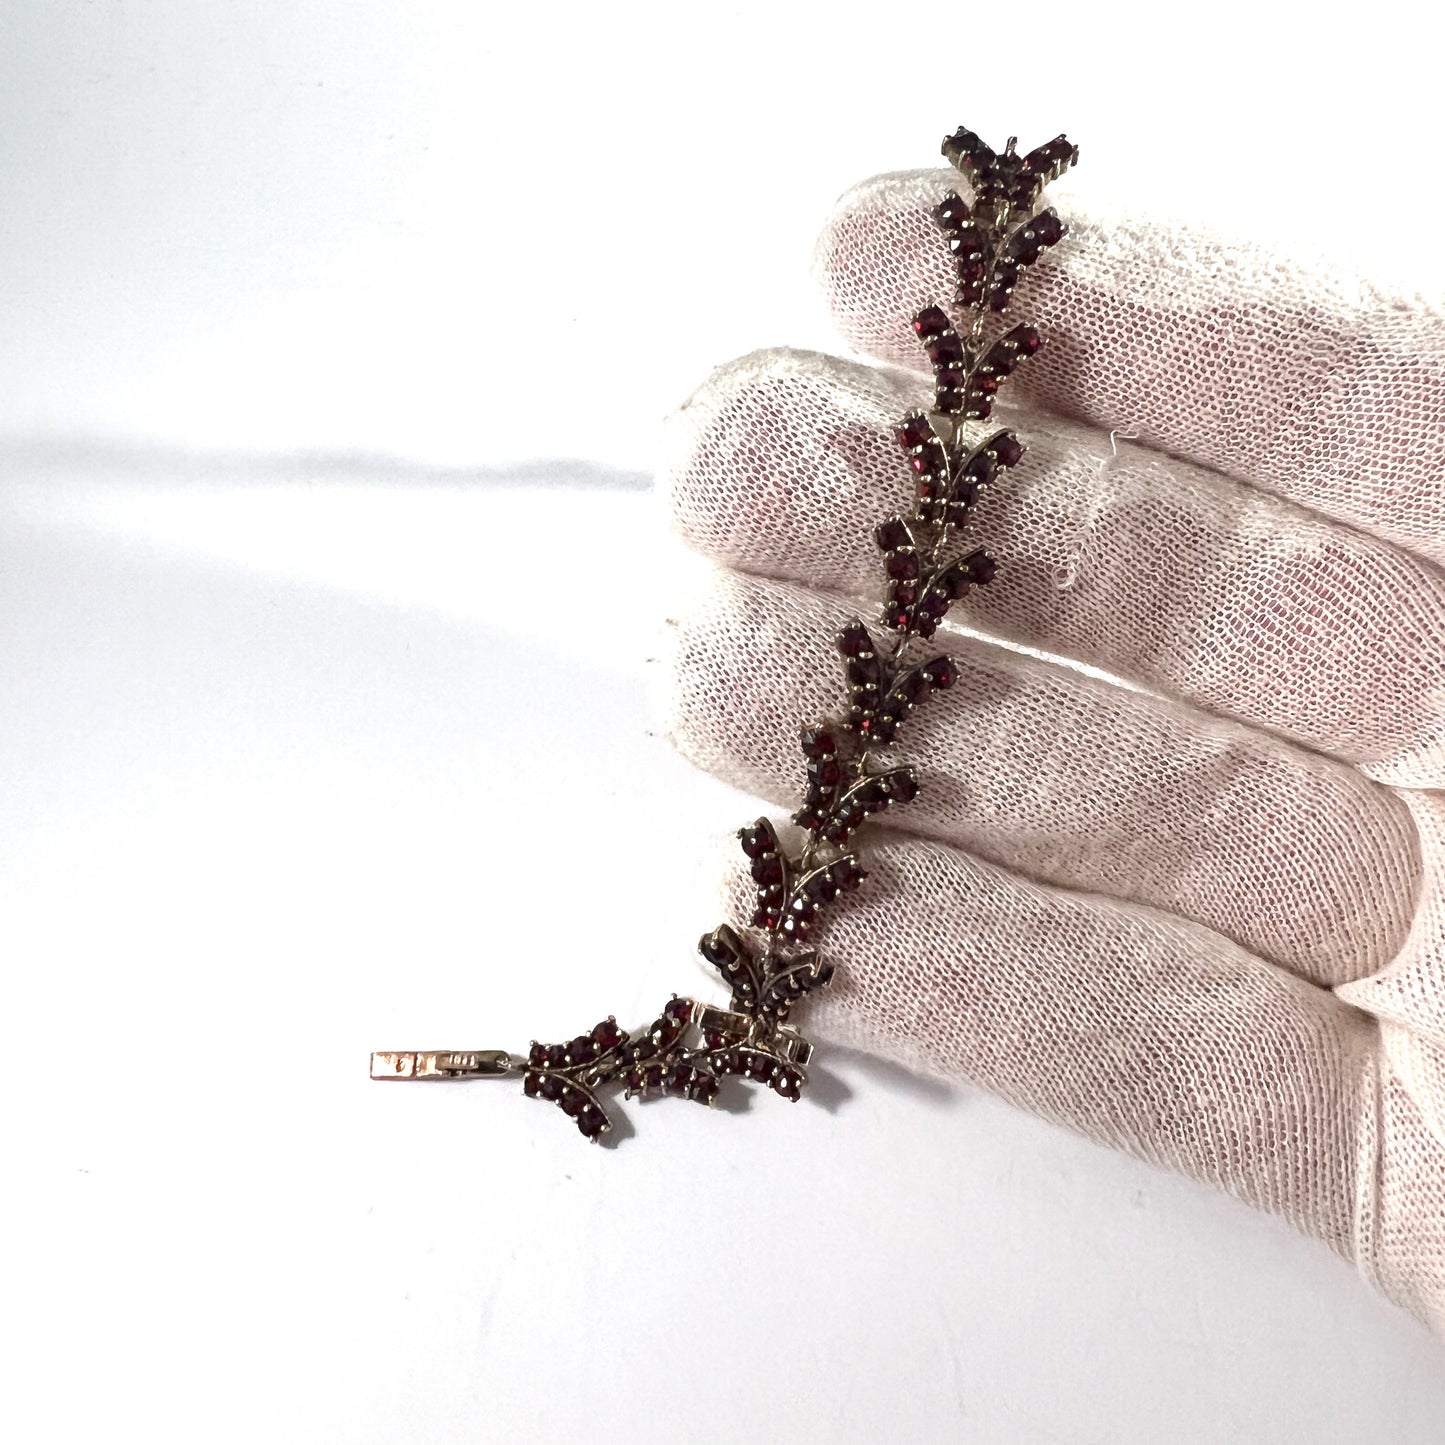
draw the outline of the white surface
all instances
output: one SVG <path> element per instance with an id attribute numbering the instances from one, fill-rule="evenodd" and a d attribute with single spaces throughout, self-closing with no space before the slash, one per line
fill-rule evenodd
<path id="1" fill-rule="evenodd" d="M 1067 126 L 1100 178 L 1141 200 L 1389 252 L 1435 266 L 1420 169 L 1436 127 L 1438 24 L 1401 5 L 1328 26 L 1238 3 L 1179 18 L 1156 8 L 1031 6 L 984 64 L 956 6 L 536 7 L 12 1 L 0 15 L 1 434 L 30 440 L 6 449 L 0 568 L 0 944 L 13 1060 L 6 1093 L 6 1434 L 25 1441 L 458 1442 L 506 1438 L 668 1441 L 1424 1441 L 1445 1433 L 1439 1347 L 1320 1248 L 1270 1220 L 1006 1110 L 845 1057 L 796 1109 L 759 1097 L 742 1119 L 666 1103 L 631 1111 L 638 1132 L 615 1152 L 585 1148 L 563 1120 L 497 1085 L 383 1089 L 364 1078 L 371 1047 L 502 1044 L 635 1014 L 697 977 L 691 946 L 709 917 L 706 840 L 749 816 L 745 802 L 693 775 L 649 731 L 641 691 L 657 603 L 617 562 L 657 557 L 638 492 L 586 497 L 524 483 L 646 469 L 660 418 L 716 361 L 766 343 L 827 344 L 805 275 L 811 238 L 834 196 L 867 172 L 922 164 L 956 123 L 1042 139 Z M 529 569 L 539 521 L 547 569 Z"/>
<path id="2" fill-rule="evenodd" d="M 1067 128 L 1093 183 L 1158 207 L 1370 254 L 1409 275 L 1438 274 L 1439 213 L 1429 160 L 1436 133 L 1441 19 L 1422 5 L 1386 0 L 1340 23 L 1310 24 L 1297 9 L 1228 0 L 1191 10 L 1044 1 L 975 19 L 952 3 L 585 4 L 570 0 L 529 7 L 444 0 L 10 0 L 0 11 L 0 432 L 90 434 L 251 451 L 305 447 L 394 454 L 473 467 L 516 458 L 574 456 L 635 468 L 650 464 L 660 418 L 714 365 L 764 344 L 830 345 L 806 271 L 814 238 L 835 198 L 865 175 L 937 162 L 939 139 L 960 124 L 1037 143 Z"/>
<path id="3" fill-rule="evenodd" d="M 641 1019 L 674 989 L 701 985 L 691 947 L 711 918 L 706 840 L 750 815 L 749 803 L 689 771 L 649 730 L 642 688 L 656 617 L 616 570 L 588 576 L 584 559 L 649 537 L 647 494 L 256 476 L 244 489 L 202 466 L 172 476 L 93 460 L 11 466 L 3 519 L 6 806 L 0 833 L 0 932 L 16 1066 L 7 1086 L 9 1414 L 25 1441 L 464 1442 L 502 1437 L 730 1441 L 1437 1441 L 1445 1424 L 1445 1372 L 1424 1329 L 1369 1293 L 1347 1265 L 1277 1222 L 972 1095 L 918 1081 L 861 1058 L 831 1056 L 798 1107 L 756 1091 L 743 1117 L 668 1102 L 627 1108 L 635 1132 L 612 1151 L 585 1146 L 565 1119 L 502 1084 L 382 1086 L 364 1077 L 371 1047 L 515 1046 L 534 1034 L 568 1034 L 608 1012 Z M 563 579 L 584 579 L 588 609 L 538 636 L 530 608 L 558 616 L 515 540 L 520 519 L 554 519 Z"/>

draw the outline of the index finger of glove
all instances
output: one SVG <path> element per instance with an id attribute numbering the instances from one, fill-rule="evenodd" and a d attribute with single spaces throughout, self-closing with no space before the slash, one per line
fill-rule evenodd
<path id="1" fill-rule="evenodd" d="M 1140 216 L 1094 201 L 1071 174 L 1049 193 L 1069 232 L 1020 279 L 1010 313 L 1039 325 L 1049 344 L 1010 381 L 1011 397 L 1107 430 L 1126 430 L 1155 448 L 1221 471 L 1445 563 L 1445 301 L 1365 281 L 1317 257 L 1294 256 L 1177 221 Z M 944 192 L 964 184 L 953 170 L 877 176 L 844 195 L 820 237 L 814 263 L 837 326 L 850 344 L 867 355 L 917 370 L 925 365 L 908 321 L 922 308 L 954 293 L 949 252 L 930 212 Z"/>
<path id="2" fill-rule="evenodd" d="M 982 491 L 976 510 L 977 536 L 1000 561 L 1000 579 L 957 603 L 954 616 L 1006 640 L 1085 663 L 1218 714 L 1270 729 L 1361 766 L 1377 780 L 1419 787 L 1445 786 L 1445 573 L 1421 559 L 1220 475 L 1130 445 L 1039 415 L 1000 416 L 1029 443 L 1023 461 Z M 671 418 L 662 483 L 675 525 L 697 550 L 747 571 L 859 597 L 880 597 L 883 575 L 872 531 L 912 490 L 893 428 L 917 392 L 908 376 L 803 353 L 773 352 L 746 357 L 720 370 Z"/>

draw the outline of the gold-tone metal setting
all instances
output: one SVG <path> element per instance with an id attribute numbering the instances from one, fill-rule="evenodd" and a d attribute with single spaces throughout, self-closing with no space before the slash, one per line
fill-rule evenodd
<path id="1" fill-rule="evenodd" d="M 848 620 L 834 636 L 847 694 L 834 714 L 804 721 L 797 736 L 806 779 L 801 806 L 779 830 L 766 816 L 738 831 L 756 893 L 748 925 L 720 925 L 700 938 L 697 949 L 731 991 L 725 1007 L 674 995 L 652 1021 L 629 1033 L 610 1015 L 586 1032 L 556 1043 L 532 1041 L 525 1058 L 498 1051 L 374 1053 L 371 1079 L 450 1079 L 520 1075 L 523 1094 L 555 1105 L 594 1144 L 613 1128 L 599 1090 L 618 1085 L 626 1098 L 671 1096 L 709 1105 L 729 1077 L 760 1084 L 796 1103 L 805 1085 L 812 1046 L 790 1020 L 794 1010 L 831 981 L 835 966 L 808 943 L 829 907 L 858 888 L 868 874 L 851 840 L 868 817 L 911 802 L 921 786 L 913 763 L 887 764 L 895 738 L 918 706 L 957 683 L 960 667 L 931 641 L 953 603 L 993 579 L 998 565 L 982 546 L 966 551 L 975 501 L 1021 460 L 1026 449 L 1009 427 L 988 422 L 1001 384 L 1045 343 L 1037 326 L 1003 319 L 1021 275 L 1067 233 L 1063 219 L 1041 203 L 1043 189 L 1076 163 L 1079 149 L 1062 134 L 1021 156 L 1012 135 L 1001 153 L 963 126 L 942 143 L 942 153 L 959 174 L 959 189 L 946 191 L 932 211 L 955 265 L 953 300 L 924 306 L 910 321 L 933 372 L 932 401 L 910 409 L 892 429 L 906 461 L 913 499 L 872 531 L 888 582 L 880 614 Z"/>
<path id="2" fill-rule="evenodd" d="M 506 1051 L 413 1051 L 409 1052 L 372 1052 L 370 1076 L 373 1080 L 462 1079 L 506 1076 L 519 1066 Z"/>

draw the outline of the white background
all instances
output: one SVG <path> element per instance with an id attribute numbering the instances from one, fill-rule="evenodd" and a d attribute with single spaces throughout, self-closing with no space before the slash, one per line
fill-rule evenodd
<path id="1" fill-rule="evenodd" d="M 381 1088 L 364 1078 L 372 1047 L 503 1047 L 649 1011 L 673 989 L 702 988 L 691 945 L 711 918 L 712 838 L 751 815 L 750 803 L 695 775 L 650 730 L 647 660 L 676 563 L 645 493 L 659 420 L 716 363 L 765 343 L 829 344 L 807 273 L 812 237 L 838 193 L 872 171 L 927 165 L 957 123 L 1031 144 L 1067 128 L 1101 187 L 1231 228 L 1305 239 L 1437 287 L 1439 30 L 1401 7 L 1284 17 L 1261 7 L 674 6 L 135 3 L 11 0 L 0 13 L 0 441 L 0 680 L 0 940 L 11 1063 L 5 1085 L 5 1434 L 27 1441 L 472 1442 L 504 1438 L 666 1441 L 1439 1441 L 1445 1429 L 1440 1348 L 1321 1248 L 1262 1216 L 978 1097 L 835 1054 L 796 1109 L 765 1095 L 739 1116 L 668 1104 L 630 1109 L 636 1135 L 601 1151 L 504 1085 Z"/>

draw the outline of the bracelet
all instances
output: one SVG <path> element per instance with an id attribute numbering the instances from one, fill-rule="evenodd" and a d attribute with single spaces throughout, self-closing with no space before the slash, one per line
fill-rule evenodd
<path id="1" fill-rule="evenodd" d="M 1043 344 L 1034 325 L 990 323 L 1008 309 L 1020 273 L 1066 233 L 1054 209 L 1036 210 L 1042 189 L 1076 163 L 1079 150 L 1062 135 L 1020 157 L 1013 136 L 1000 154 L 962 127 L 943 142 L 943 155 L 968 182 L 969 200 L 950 190 L 933 212 L 955 262 L 954 318 L 938 303 L 925 306 L 911 322 L 933 370 L 933 405 L 905 414 L 895 432 L 915 488 L 911 509 L 882 521 L 873 532 L 886 576 L 886 598 L 874 629 L 855 617 L 835 637 L 847 691 L 846 712 L 802 727 L 799 743 L 806 768 L 805 790 L 787 838 L 764 816 L 738 833 L 757 893 L 747 936 L 725 923 L 702 937 L 698 949 L 731 991 L 726 1008 L 675 995 L 653 1022 L 629 1034 L 610 1017 L 566 1043 L 532 1043 L 525 1058 L 502 1051 L 377 1052 L 371 1055 L 372 1079 L 455 1079 L 520 1075 L 525 1096 L 554 1103 L 595 1143 L 612 1129 L 598 1091 L 619 1083 L 627 1096 L 672 1096 L 712 1105 L 724 1077 L 735 1076 L 765 1084 L 784 1099 L 799 1099 L 813 1047 L 790 1019 L 796 1006 L 831 980 L 835 969 L 810 942 L 822 909 L 858 888 L 867 875 L 852 840 L 868 817 L 912 801 L 921 786 L 913 766 L 884 761 L 913 708 L 955 684 L 958 668 L 946 655 L 919 656 L 954 602 L 993 579 L 998 566 L 984 549 L 957 550 L 980 489 L 1017 464 L 1025 449 L 1011 430 L 984 428 L 1001 382 Z"/>

